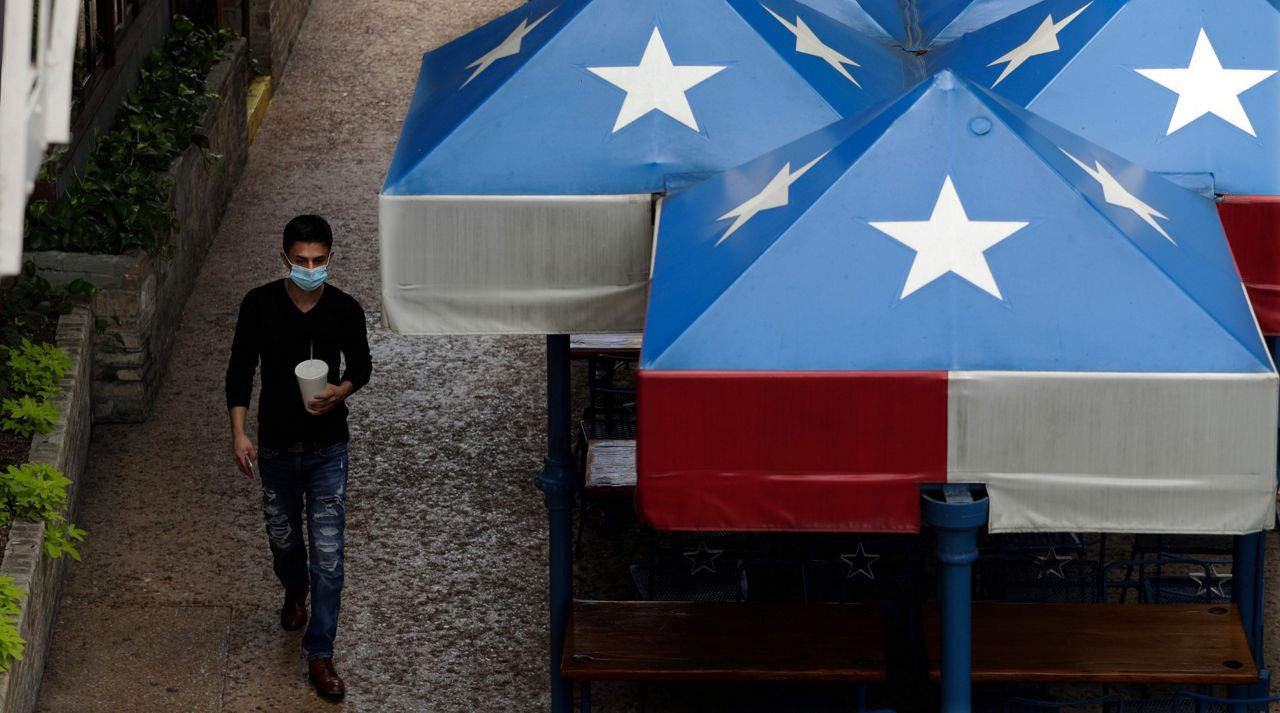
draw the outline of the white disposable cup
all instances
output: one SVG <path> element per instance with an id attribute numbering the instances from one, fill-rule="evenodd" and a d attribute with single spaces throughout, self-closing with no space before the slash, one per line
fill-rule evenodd
<path id="1" fill-rule="evenodd" d="M 329 366 L 324 360 L 314 359 L 309 359 L 298 364 L 295 368 L 295 374 L 297 378 L 303 401 L 304 407 L 314 398 L 325 390 L 328 380 Z M 313 413 L 310 408 L 306 408 L 309 413 Z"/>

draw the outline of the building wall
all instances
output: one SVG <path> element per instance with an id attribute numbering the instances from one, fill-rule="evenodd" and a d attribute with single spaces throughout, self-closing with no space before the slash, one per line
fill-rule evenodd
<path id="1" fill-rule="evenodd" d="M 136 41 L 130 40 L 117 54 L 117 70 L 109 90 L 101 104 L 96 107 L 80 139 L 74 143 L 63 163 L 63 168 L 58 176 L 56 191 L 60 194 L 77 175 L 82 175 L 84 167 L 96 144 L 94 137 L 95 128 L 105 133 L 111 128 L 118 110 L 127 93 L 137 85 L 139 68 L 151 50 L 161 45 L 170 28 L 170 0 L 149 0 L 143 12 L 135 21 L 134 31 L 138 32 Z M 73 117 L 73 123 L 79 126 L 82 117 Z"/>
<path id="2" fill-rule="evenodd" d="M 258 64 L 259 71 L 271 74 L 274 85 L 283 71 L 310 4 L 310 0 L 249 0 L 249 14 L 248 29 L 251 56 Z"/>

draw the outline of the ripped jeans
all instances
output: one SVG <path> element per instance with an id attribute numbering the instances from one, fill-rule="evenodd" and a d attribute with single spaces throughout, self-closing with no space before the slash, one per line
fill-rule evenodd
<path id="1" fill-rule="evenodd" d="M 275 573 L 284 587 L 291 589 L 310 588 L 311 611 L 302 644 L 308 658 L 332 657 L 344 578 L 344 537 L 348 450 L 345 442 L 302 453 L 293 453 L 263 446 L 258 449 L 263 495 L 263 508 Z M 304 546 L 301 519 L 305 503 L 309 546 Z"/>

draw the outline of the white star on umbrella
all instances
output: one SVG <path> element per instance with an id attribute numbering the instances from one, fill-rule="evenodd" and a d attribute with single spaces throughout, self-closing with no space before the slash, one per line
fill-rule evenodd
<path id="1" fill-rule="evenodd" d="M 769 182 L 762 191 L 729 212 L 718 218 L 717 222 L 731 218 L 735 219 L 726 232 L 716 241 L 715 246 L 717 246 L 752 219 L 760 212 L 789 205 L 789 187 L 827 155 L 829 150 L 793 173 L 790 169 L 790 162 L 786 163 L 782 168 Z"/>
<path id="2" fill-rule="evenodd" d="M 627 93 L 613 129 L 614 133 L 652 111 L 660 111 L 695 131 L 700 130 L 685 93 L 690 89 L 723 70 L 727 66 L 677 66 L 673 64 L 659 29 L 655 27 L 639 64 L 631 67 L 588 67 L 589 70 Z"/>
<path id="3" fill-rule="evenodd" d="M 917 252 L 900 297 L 904 298 L 948 273 L 954 273 L 995 297 L 1004 300 L 984 255 L 985 251 L 1027 226 L 1027 221 L 973 221 L 969 219 L 951 179 L 948 174 L 929 219 L 925 221 L 894 221 L 868 222 L 872 226 Z"/>
<path id="4" fill-rule="evenodd" d="M 819 39 L 810 27 L 798 15 L 794 24 L 790 23 L 765 5 L 766 10 L 780 23 L 796 36 L 796 52 L 817 57 L 823 60 L 856 86 L 861 87 L 856 79 L 851 75 L 844 65 L 860 67 L 858 63 L 840 53 Z"/>
<path id="5" fill-rule="evenodd" d="M 1049 14 L 1028 40 L 1002 57 L 992 62 L 988 66 L 1007 63 L 1004 69 L 992 86 L 994 88 L 1030 58 L 1034 56 L 1055 52 L 1061 49 L 1056 36 L 1093 3 L 1091 1 L 1059 22 L 1054 23 L 1053 15 Z"/>
<path id="6" fill-rule="evenodd" d="M 506 39 L 496 47 L 465 68 L 475 70 L 460 87 L 464 87 L 498 60 L 518 54 L 522 48 L 522 41 L 528 34 L 548 17 L 556 11 L 553 9 L 529 25 L 528 18 L 524 19 Z"/>
<path id="7" fill-rule="evenodd" d="M 1220 598 L 1227 598 L 1223 585 L 1232 578 L 1233 574 L 1218 574 L 1216 566 L 1211 564 L 1208 573 L 1194 573 L 1188 575 L 1198 586 L 1195 596 L 1203 596 L 1207 591 Z"/>
<path id="8" fill-rule="evenodd" d="M 1056 577 L 1065 580 L 1065 566 L 1073 560 L 1072 556 L 1064 555 L 1060 555 L 1056 552 L 1056 548 L 1051 546 L 1046 554 L 1033 556 L 1033 560 L 1039 565 L 1039 572 L 1036 579 L 1042 579 L 1047 575 Z"/>
<path id="9" fill-rule="evenodd" d="M 1139 74 L 1178 94 L 1178 99 L 1166 135 L 1170 135 L 1210 112 L 1256 138 L 1256 133 L 1240 100 L 1239 95 L 1275 74 L 1277 70 L 1245 69 L 1224 69 L 1205 31 L 1201 29 L 1189 65 L 1185 68 L 1167 68 L 1135 69 Z"/>
<path id="10" fill-rule="evenodd" d="M 1172 243 L 1177 244 L 1173 239 L 1155 219 L 1170 220 L 1166 216 L 1141 200 L 1122 186 L 1108 170 L 1099 162 L 1095 160 L 1093 169 L 1063 149 L 1059 149 L 1072 161 L 1102 186 L 1105 202 L 1132 211 Z"/>
<path id="11" fill-rule="evenodd" d="M 723 554 L 723 550 L 708 548 L 706 542 L 700 542 L 696 550 L 683 551 L 683 556 L 691 561 L 691 575 L 695 575 L 700 572 L 705 571 L 713 574 L 716 573 L 716 560 Z"/>
<path id="12" fill-rule="evenodd" d="M 862 575 L 871 580 L 875 579 L 872 566 L 881 556 L 877 554 L 868 554 L 865 550 L 863 544 L 859 542 L 855 553 L 841 555 L 840 559 L 848 568 L 847 578 L 851 579 L 858 575 Z"/>

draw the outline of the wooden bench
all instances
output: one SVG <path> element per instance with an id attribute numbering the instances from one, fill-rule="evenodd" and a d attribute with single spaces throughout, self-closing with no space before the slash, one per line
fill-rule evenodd
<path id="1" fill-rule="evenodd" d="M 579 680 L 640 680 L 880 682 L 885 678 L 883 617 L 875 605 L 699 602 L 573 601 L 561 667 L 562 677 Z"/>
<path id="2" fill-rule="evenodd" d="M 636 485 L 636 440 L 591 440 L 588 444 L 584 477 L 584 492 L 595 497 L 632 496 Z"/>
<path id="3" fill-rule="evenodd" d="M 983 602 L 972 605 L 972 681 L 977 682 L 1012 682 L 1019 681 L 1104 683 L 1249 684 L 1259 679 L 1235 605 L 1069 604 L 1023 604 Z M 928 607 L 924 615 L 931 679 L 940 679 L 940 617 L 936 607 Z"/>
<path id="4" fill-rule="evenodd" d="M 585 359 L 597 356 L 636 357 L 641 349 L 642 333 L 630 333 L 588 334 L 570 334 L 570 359 Z"/>

